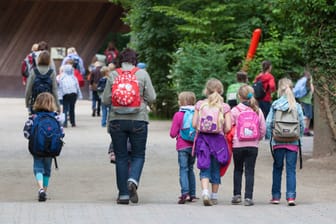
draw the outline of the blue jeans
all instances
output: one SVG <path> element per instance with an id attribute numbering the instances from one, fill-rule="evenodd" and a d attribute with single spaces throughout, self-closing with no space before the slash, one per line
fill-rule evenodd
<path id="1" fill-rule="evenodd" d="M 64 127 L 65 126 L 67 126 L 68 115 L 69 113 L 70 122 L 72 125 L 76 125 L 75 118 L 75 106 L 77 99 L 77 94 L 75 93 L 70 93 L 72 94 L 67 94 L 63 96 L 63 111 L 65 115 Z"/>
<path id="2" fill-rule="evenodd" d="M 100 113 L 101 105 L 101 98 L 99 96 L 97 91 L 92 91 L 92 110 L 96 110 L 98 113 L 98 114 Z"/>
<path id="3" fill-rule="evenodd" d="M 107 119 L 107 114 L 109 113 L 110 107 L 108 106 L 104 106 L 106 105 L 102 104 L 102 112 L 101 125 L 104 127 L 106 127 Z"/>
<path id="4" fill-rule="evenodd" d="M 33 171 L 35 176 L 37 172 L 38 173 L 42 173 L 44 177 L 45 176 L 50 177 L 51 172 L 52 158 L 50 157 L 43 158 L 34 156 L 33 159 Z"/>
<path id="5" fill-rule="evenodd" d="M 234 168 L 234 189 L 233 194 L 236 195 L 241 195 L 242 181 L 242 177 L 244 170 L 245 172 L 245 198 L 253 199 L 254 177 L 254 175 L 256 160 L 258 153 L 258 148 L 254 147 L 244 147 L 240 148 L 234 148 L 233 150 Z"/>
<path id="6" fill-rule="evenodd" d="M 145 153 L 147 140 L 148 130 L 148 123 L 144 121 L 130 120 L 114 120 L 110 122 L 109 128 L 109 132 L 111 136 L 113 144 L 114 151 L 116 158 L 116 177 L 117 185 L 119 192 L 119 198 L 124 199 L 129 199 L 129 194 L 127 186 L 127 182 L 132 180 L 138 187 L 145 160 Z M 128 153 L 127 146 L 127 139 L 129 139 L 131 146 L 131 151 L 132 152 Z"/>
<path id="7" fill-rule="evenodd" d="M 179 150 L 178 153 L 179 172 L 180 180 L 181 191 L 181 195 L 188 194 L 191 196 L 196 196 L 196 185 L 194 169 L 193 169 L 195 161 L 195 157 L 193 156 L 192 155 L 192 148 L 186 148 L 188 149 Z"/>
<path id="8" fill-rule="evenodd" d="M 210 167 L 206 169 L 201 169 L 200 172 L 200 179 L 204 179 L 205 178 L 209 179 L 209 182 L 213 184 L 221 184 L 220 173 L 220 165 L 218 161 L 215 157 L 211 155 L 211 158 Z"/>
<path id="9" fill-rule="evenodd" d="M 297 156 L 297 152 L 292 151 L 285 148 L 274 149 L 273 177 L 272 190 L 272 197 L 275 199 L 280 199 L 281 197 L 281 181 L 284 162 L 284 159 L 286 159 L 286 199 L 292 198 L 296 199 L 296 170 Z"/>

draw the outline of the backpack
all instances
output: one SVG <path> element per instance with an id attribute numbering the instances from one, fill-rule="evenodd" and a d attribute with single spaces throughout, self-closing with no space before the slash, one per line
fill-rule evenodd
<path id="1" fill-rule="evenodd" d="M 98 93 L 102 93 L 104 90 L 106 85 L 107 79 L 106 77 L 103 77 L 99 79 L 97 86 L 97 91 Z"/>
<path id="2" fill-rule="evenodd" d="M 61 128 L 59 121 L 55 118 L 55 113 L 51 112 L 39 112 L 34 119 L 30 134 L 28 146 L 30 152 L 33 156 L 42 157 L 54 157 L 55 161 L 55 165 L 57 169 L 57 165 L 56 156 L 60 155 L 63 145 L 63 140 L 64 135 Z"/>
<path id="3" fill-rule="evenodd" d="M 115 113 L 122 114 L 130 114 L 139 112 L 141 104 L 140 91 L 139 85 L 135 74 L 140 68 L 134 67 L 130 72 L 129 70 L 115 69 L 118 74 L 114 79 L 112 86 L 111 94 L 112 100 L 112 109 Z"/>
<path id="4" fill-rule="evenodd" d="M 220 107 L 216 106 L 211 106 L 207 103 L 209 102 L 205 102 L 201 104 L 199 111 L 199 120 L 197 128 L 200 132 L 207 133 L 219 133 L 223 131 L 223 124 L 224 122 L 222 108 L 221 109 L 222 105 Z"/>
<path id="5" fill-rule="evenodd" d="M 105 59 L 106 66 L 107 65 L 111 63 L 114 63 L 117 56 L 115 52 L 111 50 L 112 51 L 106 51 L 105 54 L 106 58 Z"/>
<path id="6" fill-rule="evenodd" d="M 239 112 L 237 119 L 236 129 L 237 137 L 239 141 L 254 141 L 259 139 L 260 137 L 260 132 L 259 128 L 260 128 L 259 120 L 259 116 L 255 111 L 248 109 L 249 110 L 244 110 L 242 111 L 238 106 L 236 107 Z"/>
<path id="7" fill-rule="evenodd" d="M 78 57 L 76 56 L 72 56 L 69 58 L 73 60 L 73 68 L 78 70 L 79 72 L 80 70 L 80 64 L 79 66 L 80 61 Z"/>
<path id="8" fill-rule="evenodd" d="M 32 90 L 32 102 L 34 102 L 39 93 L 46 92 L 52 93 L 52 82 L 51 75 L 53 72 L 52 68 L 51 70 L 50 68 L 46 74 L 41 74 L 37 68 L 35 67 L 33 71 L 34 71 L 35 75 L 35 79 L 33 83 Z"/>
<path id="9" fill-rule="evenodd" d="M 184 113 L 183 119 L 182 126 L 180 130 L 180 135 L 182 139 L 193 142 L 196 134 L 196 131 L 194 127 L 193 129 L 192 122 L 192 121 L 194 113 L 194 109 L 189 108 L 181 108 L 180 112 L 181 111 L 185 112 Z"/>
<path id="10" fill-rule="evenodd" d="M 305 77 L 303 77 L 299 79 L 295 85 L 294 89 L 293 90 L 293 91 L 295 98 L 301 98 L 308 94 L 309 91 L 308 90 L 306 85 L 307 81 L 307 78 Z"/>
<path id="11" fill-rule="evenodd" d="M 299 139 L 300 137 L 300 127 L 297 109 L 289 111 L 287 109 L 286 111 L 276 110 L 273 119 L 272 139 L 273 138 L 279 142 L 292 142 Z"/>
<path id="12" fill-rule="evenodd" d="M 253 84 L 252 86 L 254 90 L 254 96 L 257 100 L 261 100 L 262 99 L 266 96 L 266 92 L 263 86 L 263 84 L 261 80 L 259 80 L 254 83 Z"/>
<path id="13" fill-rule="evenodd" d="M 36 67 L 35 64 L 35 54 L 33 53 L 31 53 L 26 56 L 26 58 L 22 61 L 21 68 L 21 72 L 22 76 L 27 78 L 29 76 L 30 72 L 30 70 Z"/>
<path id="14" fill-rule="evenodd" d="M 79 87 L 83 87 L 85 84 L 85 83 L 84 79 L 82 75 L 78 69 L 74 69 L 74 75 L 78 81 Z"/>

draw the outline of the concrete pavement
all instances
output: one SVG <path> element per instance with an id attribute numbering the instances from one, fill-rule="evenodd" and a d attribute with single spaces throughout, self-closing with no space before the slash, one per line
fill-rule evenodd
<path id="1" fill-rule="evenodd" d="M 270 196 L 272 161 L 267 142 L 261 142 L 256 168 L 254 196 L 255 206 L 249 207 L 231 205 L 233 164 L 222 179 L 222 184 L 219 191 L 219 204 L 211 207 L 204 207 L 200 201 L 183 205 L 177 205 L 179 193 L 177 154 L 175 150 L 175 140 L 169 138 L 170 121 L 154 121 L 150 122 L 146 162 L 138 191 L 140 199 L 138 204 L 122 205 L 116 205 L 116 193 L 114 165 L 109 163 L 107 155 L 107 149 L 110 139 L 105 128 L 100 127 L 100 117 L 91 117 L 90 102 L 85 100 L 78 101 L 76 111 L 78 128 L 66 128 L 65 146 L 58 160 L 60 169 L 56 171 L 53 167 L 48 196 L 48 201 L 44 203 L 37 202 L 37 189 L 32 172 L 32 160 L 27 149 L 27 140 L 23 138 L 22 129 L 27 116 L 23 98 L 0 98 L 1 117 L 0 136 L 1 147 L 0 152 L 0 224 L 15 223 L 21 224 L 70 223 L 78 224 L 105 223 L 177 223 L 190 224 L 211 222 L 212 223 L 270 223 L 275 224 L 279 223 L 332 224 L 336 223 L 336 184 L 334 170 L 324 170 L 314 163 L 306 160 L 311 157 L 312 149 L 312 138 L 304 137 L 303 142 L 305 159 L 302 170 L 297 171 L 298 182 L 297 187 L 298 194 L 297 201 L 298 205 L 294 207 L 288 207 L 283 199 L 280 205 L 269 205 Z M 200 197 L 199 181 L 197 181 L 197 193 Z M 198 180 L 198 171 L 195 167 L 196 174 Z"/>

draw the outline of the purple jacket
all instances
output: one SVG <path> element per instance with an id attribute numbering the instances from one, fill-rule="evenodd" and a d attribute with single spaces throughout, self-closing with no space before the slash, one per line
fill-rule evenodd
<path id="1" fill-rule="evenodd" d="M 180 134 L 180 130 L 182 126 L 183 120 L 184 112 L 179 111 L 174 114 L 171 127 L 170 130 L 170 137 L 172 138 L 176 138 L 176 150 L 180 150 L 188 148 L 190 148 L 193 146 L 193 142 L 190 142 L 185 140 L 181 138 Z"/>

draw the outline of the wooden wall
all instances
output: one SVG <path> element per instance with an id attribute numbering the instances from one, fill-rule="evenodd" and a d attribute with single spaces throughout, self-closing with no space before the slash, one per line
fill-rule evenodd
<path id="1" fill-rule="evenodd" d="M 31 49 L 32 44 L 44 40 L 49 44 L 49 47 L 75 47 L 87 66 L 93 56 L 101 47 L 106 40 L 107 36 L 110 32 L 129 32 L 128 27 L 123 24 L 120 19 L 123 12 L 122 8 L 116 5 L 111 4 L 106 0 L 83 0 L 79 1 L 51 0 L 12 0 L 8 1 L 0 1 L 0 76 L 1 80 L 5 78 L 20 79 L 20 65 L 22 60 Z"/>

